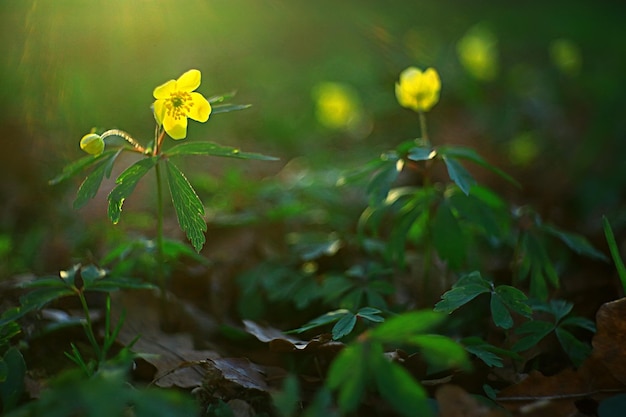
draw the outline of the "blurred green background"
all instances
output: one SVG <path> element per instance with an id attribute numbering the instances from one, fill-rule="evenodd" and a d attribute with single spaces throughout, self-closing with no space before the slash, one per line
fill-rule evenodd
<path id="1" fill-rule="evenodd" d="M 153 88 L 193 67 L 203 71 L 200 92 L 207 96 L 238 90 L 234 102 L 253 104 L 250 110 L 211 117 L 207 124 L 190 123 L 188 140 L 207 140 L 282 157 L 281 165 L 294 158 L 303 158 L 314 167 L 353 168 L 419 133 L 416 115 L 397 106 L 393 84 L 406 66 L 436 67 L 443 81 L 441 101 L 428 115 L 432 142 L 472 146 L 493 163 L 516 176 L 524 185 L 523 191 L 506 189 L 514 202 L 537 204 L 550 217 L 585 234 L 598 231 L 600 214 L 609 214 L 621 228 L 626 176 L 626 105 L 624 75 L 626 71 L 626 7 L 623 2 L 557 1 L 504 2 L 492 1 L 379 1 L 369 0 L 321 1 L 269 0 L 3 0 L 0 6 L 1 25 L 0 108 L 2 203 L 0 226 L 5 248 L 0 241 L 0 256 L 7 256 L 18 240 L 41 229 L 34 241 L 53 240 L 54 226 L 72 220 L 71 198 L 77 184 L 52 189 L 46 183 L 67 163 L 81 156 L 77 141 L 93 127 L 124 129 L 144 143 L 153 136 L 154 122 L 150 109 Z M 279 171 L 281 164 L 266 167 L 250 175 L 268 175 Z M 41 245 L 32 243 L 30 251 L 41 253 Z M 509 187 L 496 181 L 495 188 Z"/>

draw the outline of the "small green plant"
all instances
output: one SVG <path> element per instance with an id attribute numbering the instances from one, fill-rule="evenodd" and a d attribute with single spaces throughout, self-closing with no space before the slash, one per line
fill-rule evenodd
<path id="1" fill-rule="evenodd" d="M 231 98 L 232 94 L 216 96 L 207 99 L 195 90 L 200 86 L 201 72 L 193 69 L 186 72 L 176 80 L 170 80 L 154 89 L 153 94 L 155 100 L 152 106 L 153 113 L 157 123 L 153 141 L 144 147 L 128 133 L 118 129 L 111 129 L 99 134 L 94 132 L 85 135 L 80 142 L 80 148 L 91 155 L 66 166 L 62 174 L 51 181 L 54 185 L 89 168 L 94 168 L 81 184 L 74 202 L 74 208 L 80 208 L 95 196 L 104 178 L 110 176 L 114 163 L 122 152 L 131 152 L 139 154 L 143 157 L 121 173 L 116 180 L 116 185 L 108 196 L 108 216 L 114 224 L 119 223 L 124 202 L 132 194 L 138 183 L 149 171 L 154 169 L 156 178 L 156 207 L 157 223 L 156 238 L 157 282 L 163 295 L 166 288 L 163 222 L 163 168 L 166 173 L 171 198 L 180 226 L 197 252 L 201 250 L 206 240 L 205 234 L 207 227 L 204 218 L 204 206 L 186 177 L 173 161 L 179 156 L 202 155 L 248 159 L 275 160 L 275 158 L 253 153 L 247 153 L 233 147 L 223 146 L 210 142 L 186 142 L 164 150 L 164 138 L 166 134 L 176 141 L 187 137 L 188 118 L 205 123 L 211 114 L 215 114 L 245 109 L 249 105 L 223 104 L 224 100 Z M 167 327 L 167 313 L 163 305 L 161 313 L 163 322 Z M 120 138 L 124 141 L 120 146 L 110 142 L 115 138 Z"/>
<path id="2" fill-rule="evenodd" d="M 546 315 L 552 319 L 550 320 L 538 319 L 525 322 L 515 329 L 516 334 L 522 336 L 512 347 L 512 351 L 521 352 L 527 350 L 535 346 L 542 340 L 552 333 L 554 333 L 561 347 L 575 366 L 580 366 L 585 359 L 591 354 L 591 346 L 579 340 L 571 331 L 577 329 L 595 333 L 596 329 L 594 322 L 585 318 L 571 315 L 573 304 L 563 300 L 552 300 L 548 303 L 542 302 L 538 302 L 532 303 L 533 312 Z"/>
<path id="3" fill-rule="evenodd" d="M 373 329 L 363 333 L 354 341 L 346 346 L 332 363 L 327 375 L 326 386 L 331 390 L 337 392 L 337 402 L 340 410 L 344 413 L 350 413 L 356 411 L 368 389 L 375 389 L 400 415 L 411 416 L 428 416 L 433 415 L 426 392 L 420 383 L 402 366 L 384 356 L 385 346 L 405 346 L 416 350 L 429 366 L 431 372 L 469 367 L 464 347 L 443 335 L 428 333 L 445 319 L 445 315 L 429 311 L 414 311 L 399 315 L 388 320 Z"/>

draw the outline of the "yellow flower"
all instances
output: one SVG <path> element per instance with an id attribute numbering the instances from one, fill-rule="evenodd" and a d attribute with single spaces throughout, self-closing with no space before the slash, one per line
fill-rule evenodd
<path id="1" fill-rule="evenodd" d="M 94 155 L 99 155 L 103 152 L 105 145 L 104 141 L 100 135 L 94 133 L 90 133 L 82 137 L 80 144 L 80 148 L 87 153 Z"/>
<path id="2" fill-rule="evenodd" d="M 414 67 L 409 67 L 400 74 L 400 82 L 396 84 L 395 89 L 397 100 L 401 106 L 412 109 L 418 112 L 424 112 L 429 110 L 438 102 L 441 83 L 439 76 L 436 70 L 432 68 L 428 68 L 424 72 Z"/>
<path id="3" fill-rule="evenodd" d="M 192 92 L 201 84 L 201 73 L 197 70 L 193 69 L 184 73 L 176 80 L 170 80 L 154 89 L 153 95 L 156 100 L 154 103 L 154 113 L 157 121 L 173 139 L 182 139 L 186 137 L 187 131 L 187 118 L 202 122 L 206 122 L 211 112 L 211 106 L 204 96 L 196 92 Z"/>

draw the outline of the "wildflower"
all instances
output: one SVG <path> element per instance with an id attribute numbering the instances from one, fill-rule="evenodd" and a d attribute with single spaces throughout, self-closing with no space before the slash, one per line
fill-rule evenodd
<path id="1" fill-rule="evenodd" d="M 100 155 L 104 150 L 105 144 L 103 138 L 99 135 L 94 133 L 90 133 L 84 136 L 83 136 L 80 142 L 80 148 L 87 153 L 94 155 Z"/>
<path id="2" fill-rule="evenodd" d="M 182 139 L 186 137 L 187 131 L 187 118 L 202 122 L 206 122 L 211 112 L 211 106 L 204 96 L 196 92 L 192 92 L 201 84 L 201 73 L 197 70 L 193 69 L 184 73 L 176 80 L 170 80 L 154 89 L 153 95 L 156 100 L 153 105 L 155 117 L 158 123 L 163 126 L 168 135 L 174 139 Z"/>
<path id="3" fill-rule="evenodd" d="M 418 112 L 423 112 L 428 111 L 438 102 L 441 83 L 439 76 L 436 70 L 432 68 L 428 68 L 424 72 L 414 67 L 409 67 L 400 74 L 400 81 L 396 85 L 395 89 L 397 100 L 401 106 L 412 109 Z"/>

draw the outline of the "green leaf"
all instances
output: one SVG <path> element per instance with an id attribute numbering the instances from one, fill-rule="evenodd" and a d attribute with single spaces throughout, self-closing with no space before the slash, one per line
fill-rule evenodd
<path id="1" fill-rule="evenodd" d="M 470 189 L 476 182 L 469 172 L 456 160 L 444 156 L 443 160 L 447 168 L 448 173 L 451 180 L 462 190 L 464 194 L 469 195 Z"/>
<path id="2" fill-rule="evenodd" d="M 8 412 L 16 407 L 24 391 L 24 381 L 26 370 L 26 365 L 23 357 L 20 351 L 14 347 L 10 347 L 2 358 L 6 372 L 6 378 L 0 384 L 0 397 L 3 408 L 3 412 Z"/>
<path id="3" fill-rule="evenodd" d="M 626 268 L 621 257 L 619 248 L 616 242 L 613 231 L 607 218 L 603 215 L 603 227 L 605 235 L 609 248 L 611 255 L 619 276 L 624 292 L 626 292 Z"/>
<path id="4" fill-rule="evenodd" d="M 95 197 L 104 177 L 109 177 L 110 175 L 113 163 L 117 157 L 122 152 L 120 150 L 114 153 L 109 153 L 106 158 L 101 158 L 99 165 L 85 179 L 80 186 L 75 200 L 73 204 L 74 209 L 79 209 L 85 205 L 89 200 Z"/>
<path id="5" fill-rule="evenodd" d="M 217 103 L 220 103 L 224 101 L 232 98 L 236 95 L 236 91 L 231 91 L 226 93 L 219 95 L 212 96 L 207 99 L 212 106 Z"/>
<path id="6" fill-rule="evenodd" d="M 513 311 L 525 317 L 531 317 L 532 313 L 532 309 L 529 305 L 527 296 L 521 291 L 514 287 L 506 285 L 501 285 L 495 288 L 496 293 L 507 307 Z"/>
<path id="7" fill-rule="evenodd" d="M 397 156 L 393 155 L 388 158 L 390 159 L 385 159 L 379 170 L 374 175 L 367 186 L 366 192 L 369 197 L 369 206 L 376 207 L 386 200 L 392 185 L 398 177 L 400 171 L 398 168 L 398 160 Z"/>
<path id="8" fill-rule="evenodd" d="M 54 178 L 49 181 L 49 185 L 55 185 L 77 174 L 81 171 L 95 164 L 112 157 L 120 151 L 114 149 L 106 151 L 99 155 L 95 156 L 90 155 L 82 158 L 66 166 L 63 170 L 61 174 Z"/>
<path id="9" fill-rule="evenodd" d="M 251 105 L 249 104 L 242 105 L 238 104 L 220 104 L 222 105 L 218 105 L 212 106 L 211 116 L 212 115 L 241 110 L 247 109 L 251 107 Z"/>
<path id="10" fill-rule="evenodd" d="M 558 326 L 555 331 L 557 337 L 563 349 L 570 358 L 575 366 L 580 366 L 583 362 L 586 359 L 591 355 L 591 347 L 577 339 L 572 333 Z"/>
<path id="11" fill-rule="evenodd" d="M 438 147 L 438 152 L 442 155 L 454 158 L 469 160 L 485 168 L 490 170 L 517 187 L 521 189 L 521 185 L 517 181 L 500 169 L 490 164 L 474 150 L 470 148 L 460 147 L 444 146 L 439 148 Z"/>
<path id="12" fill-rule="evenodd" d="M 384 322 L 384 318 L 380 316 L 381 312 L 379 309 L 370 307 L 365 307 L 361 309 L 357 312 L 357 316 L 363 318 L 372 322 Z"/>
<path id="13" fill-rule="evenodd" d="M 433 159 L 436 155 L 436 153 L 431 146 L 417 146 L 410 149 L 407 156 L 408 160 L 419 161 L 428 160 Z"/>
<path id="14" fill-rule="evenodd" d="M 410 337 L 424 332 L 438 325 L 445 319 L 445 315 L 430 311 L 425 310 L 421 311 L 415 311 L 401 314 L 387 320 L 371 331 L 370 339 L 383 343 L 396 343 L 401 344 L 406 342 Z"/>
<path id="15" fill-rule="evenodd" d="M 470 365 L 468 359 L 466 351 L 464 347 L 446 336 L 435 334 L 428 334 L 424 335 L 419 335 L 411 337 L 409 342 L 414 345 L 418 346 L 426 362 L 433 368 L 440 370 L 444 370 L 458 367 L 468 369 Z"/>
<path id="16" fill-rule="evenodd" d="M 287 333 L 300 333 L 335 322 L 339 320 L 345 316 L 351 313 L 346 309 L 337 309 L 339 310 L 332 311 L 322 315 L 310 321 L 304 325 L 296 329 L 292 330 Z"/>
<path id="17" fill-rule="evenodd" d="M 355 325 L 357 321 L 357 317 L 352 313 L 347 313 L 336 323 L 332 330 L 332 336 L 333 340 L 338 340 L 347 335 L 353 330 Z"/>
<path id="18" fill-rule="evenodd" d="M 114 224 L 118 223 L 121 215 L 122 207 L 124 201 L 132 192 L 141 178 L 157 163 L 156 157 L 148 157 L 140 160 L 129 167 L 123 172 L 119 176 L 116 181 L 117 186 L 111 191 L 108 197 L 109 204 L 108 209 L 108 215 L 110 219 Z"/>
<path id="19" fill-rule="evenodd" d="M 505 329 L 509 329 L 513 327 L 513 320 L 511 315 L 505 305 L 502 301 L 500 297 L 497 293 L 492 293 L 490 304 L 491 313 L 493 321 L 499 327 Z"/>
<path id="20" fill-rule="evenodd" d="M 378 390 L 383 398 L 401 415 L 408 417 L 418 416 L 422 417 L 432 416 L 433 412 L 429 406 L 426 393 L 423 387 L 417 383 L 409 373 L 402 367 L 396 363 L 385 360 L 379 360 L 375 362 L 374 373 Z"/>
<path id="21" fill-rule="evenodd" d="M 433 244 L 441 258 L 446 261 L 453 270 L 458 270 L 465 260 L 467 249 L 467 245 L 465 236 L 456 218 L 453 214 L 448 203 L 445 199 L 439 206 L 432 222 L 432 234 Z"/>
<path id="22" fill-rule="evenodd" d="M 363 344 L 354 344 L 346 347 L 340 352 L 330 366 L 325 384 L 331 389 L 339 391 L 338 398 L 338 406 L 345 412 L 349 412 L 355 410 L 360 403 L 363 396 L 368 378 L 368 364 L 366 360 L 365 349 Z"/>
<path id="23" fill-rule="evenodd" d="M 201 251 L 206 239 L 204 233 L 208 229 L 204 217 L 204 208 L 201 201 L 183 173 L 168 159 L 166 166 L 168 170 L 169 187 L 172 199 L 180 227 L 185 233 L 197 252 Z"/>
<path id="24" fill-rule="evenodd" d="M 491 291 L 491 284 L 481 276 L 480 272 L 475 271 L 461 277 L 453 287 L 453 288 L 442 295 L 442 300 L 435 305 L 434 311 L 441 312 L 449 314 L 463 305 L 467 303 L 481 294 L 486 293 Z"/>
<path id="25" fill-rule="evenodd" d="M 595 333 L 597 330 L 595 323 L 587 318 L 574 316 L 575 317 L 568 317 L 561 321 L 559 326 L 562 327 L 567 326 L 574 327 L 578 327 L 589 331 Z"/>
<path id="26" fill-rule="evenodd" d="M 572 250 L 578 254 L 586 256 L 595 259 L 606 261 L 608 260 L 605 254 L 594 248 L 587 239 L 580 235 L 573 233 L 563 231 L 550 224 L 542 224 L 541 229 L 559 239 L 564 243 Z"/>
<path id="27" fill-rule="evenodd" d="M 164 152 L 167 156 L 186 155 L 203 155 L 210 156 L 227 157 L 243 159 L 270 160 L 278 160 L 278 158 L 255 153 L 242 152 L 237 148 L 228 146 L 224 146 L 209 142 L 185 142 L 175 146 Z"/>
<path id="28" fill-rule="evenodd" d="M 524 337 L 514 344 L 512 350 L 516 352 L 520 352 L 528 349 L 536 345 L 552 331 L 553 331 L 555 327 L 554 323 L 544 321 L 540 321 L 530 321 L 525 323 L 518 327 L 515 331 L 516 334 L 528 334 L 528 336 Z"/>

